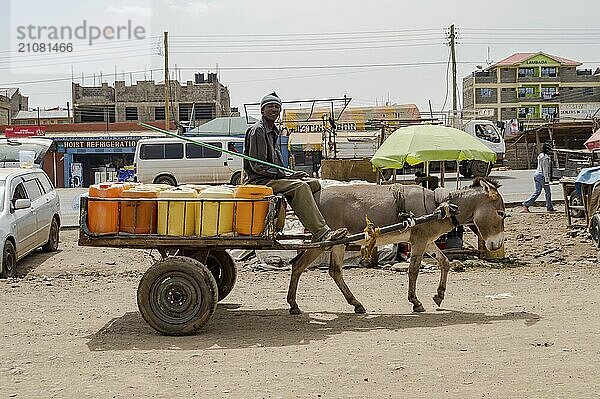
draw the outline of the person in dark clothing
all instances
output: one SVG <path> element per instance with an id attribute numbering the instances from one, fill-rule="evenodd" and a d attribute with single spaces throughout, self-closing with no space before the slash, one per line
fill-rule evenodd
<path id="1" fill-rule="evenodd" d="M 333 230 L 327 225 L 315 201 L 314 196 L 321 188 L 319 181 L 312 179 L 305 179 L 308 175 L 303 171 L 287 172 L 275 167 L 244 159 L 244 184 L 256 184 L 270 186 L 275 194 L 282 193 L 302 223 L 311 233 L 314 241 L 325 241 L 334 240 L 345 236 L 349 233 L 345 228 Z M 275 123 L 281 113 L 281 100 L 274 92 L 264 97 L 260 102 L 262 118 L 249 128 L 245 136 L 244 154 L 280 166 L 284 166 L 283 159 L 278 141 L 280 132 Z"/>

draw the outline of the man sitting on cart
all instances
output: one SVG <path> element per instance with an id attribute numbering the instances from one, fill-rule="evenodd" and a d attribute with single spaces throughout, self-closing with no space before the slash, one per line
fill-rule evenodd
<path id="1" fill-rule="evenodd" d="M 307 173 L 300 171 L 292 173 L 284 171 L 275 167 L 244 159 L 244 183 L 270 186 L 275 194 L 282 193 L 303 225 L 313 234 L 313 241 L 328 241 L 338 239 L 347 235 L 348 231 L 344 228 L 333 230 L 327 225 L 315 201 L 314 196 L 321 188 L 319 181 L 315 179 L 306 179 Z M 284 167 L 283 159 L 278 141 L 280 131 L 275 124 L 281 112 L 281 99 L 274 92 L 265 96 L 260 102 L 262 118 L 246 131 L 244 150 L 245 155 Z"/>

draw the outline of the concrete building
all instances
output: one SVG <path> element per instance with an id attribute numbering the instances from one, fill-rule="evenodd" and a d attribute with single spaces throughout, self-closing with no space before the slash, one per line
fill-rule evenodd
<path id="1" fill-rule="evenodd" d="M 75 123 L 88 122 L 124 122 L 128 121 L 147 122 L 165 120 L 164 95 L 164 83 L 156 83 L 152 81 L 139 81 L 134 85 L 126 86 L 124 81 L 116 81 L 113 88 L 105 83 L 98 87 L 84 87 L 76 83 L 72 83 L 72 99 Z M 206 78 L 203 72 L 195 75 L 195 82 L 189 81 L 183 86 L 177 81 L 170 81 L 170 88 L 171 110 L 170 119 L 185 125 L 189 125 L 193 118 L 196 126 L 216 117 L 231 115 L 229 89 L 220 83 L 216 74 L 209 72 Z"/>
<path id="2" fill-rule="evenodd" d="M 11 124 L 14 117 L 19 111 L 28 109 L 28 101 L 29 97 L 22 95 L 19 88 L 0 88 L 0 125 L 7 125 Z"/>
<path id="3" fill-rule="evenodd" d="M 594 72 L 590 69 L 578 69 L 583 63 L 552 55 L 539 52 L 537 53 L 516 53 L 482 70 L 476 71 L 463 79 L 463 114 L 467 117 L 485 118 L 494 121 L 508 121 L 514 124 L 533 126 L 553 120 L 567 121 L 584 119 L 600 115 L 600 73 L 598 69 Z"/>
<path id="4" fill-rule="evenodd" d="M 45 125 L 60 124 L 73 123 L 73 119 L 70 110 L 57 107 L 57 108 L 42 110 L 30 110 L 26 111 L 24 110 L 20 111 L 13 117 L 12 124 L 15 125 Z"/>
<path id="5" fill-rule="evenodd" d="M 11 107 L 10 104 L 10 100 L 9 98 L 5 96 L 0 94 L 0 125 L 9 125 L 10 123 L 10 111 Z"/>

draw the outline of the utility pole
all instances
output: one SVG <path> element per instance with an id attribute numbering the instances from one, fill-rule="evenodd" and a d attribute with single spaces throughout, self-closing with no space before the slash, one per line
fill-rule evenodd
<path id="1" fill-rule="evenodd" d="M 450 36 L 449 34 L 451 56 L 452 70 L 452 87 L 453 115 L 453 119 L 457 114 L 457 86 L 456 65 L 455 42 L 455 27 L 453 23 L 450 27 Z"/>
<path id="2" fill-rule="evenodd" d="M 168 32 L 164 32 L 164 86 L 165 118 L 165 130 L 169 130 L 170 126 L 169 115 L 169 101 L 170 85 L 169 81 L 168 58 Z"/>

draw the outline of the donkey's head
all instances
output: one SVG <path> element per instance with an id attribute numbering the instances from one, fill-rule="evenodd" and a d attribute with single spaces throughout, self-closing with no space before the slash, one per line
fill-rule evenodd
<path id="1" fill-rule="evenodd" d="M 489 179 L 476 178 L 470 188 L 483 191 L 477 198 L 477 203 L 475 206 L 472 221 L 476 226 L 482 237 L 488 250 L 494 250 L 501 247 L 505 239 L 504 228 L 504 220 L 506 216 L 505 207 L 503 199 L 498 190 L 500 185 L 497 181 Z"/>

